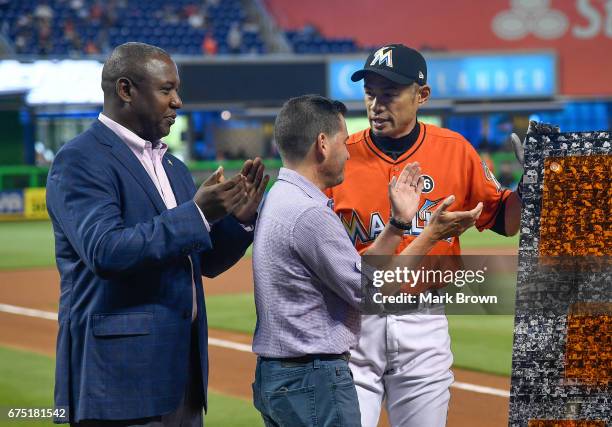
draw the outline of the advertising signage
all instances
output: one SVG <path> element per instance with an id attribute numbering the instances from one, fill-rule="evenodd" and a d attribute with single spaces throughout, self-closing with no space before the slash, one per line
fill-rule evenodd
<path id="1" fill-rule="evenodd" d="M 569 97 L 584 97 L 607 99 L 612 98 L 612 53 L 612 2 L 608 0 L 504 0 L 469 1 L 428 0 L 425 7 L 419 8 L 418 19 L 415 13 L 416 2 L 391 0 L 352 0 L 349 7 L 344 6 L 345 2 L 331 2 L 327 0 L 293 1 L 290 8 L 285 6 L 286 0 L 266 0 L 269 9 L 282 28 L 301 28 L 308 23 L 328 38 L 351 38 L 358 46 L 381 47 L 389 43 L 402 43 L 422 51 L 451 52 L 493 52 L 513 54 L 520 52 L 553 51 L 558 59 L 557 64 L 558 94 Z M 364 22 L 364 15 L 372 25 L 355 25 Z"/>
<path id="2" fill-rule="evenodd" d="M 525 53 L 521 54 L 472 55 L 427 57 L 428 69 L 428 83 L 432 88 L 432 98 L 454 100 L 481 100 L 527 98 L 551 98 L 557 93 L 556 56 L 551 53 Z M 363 82 L 351 82 L 350 77 L 353 72 L 363 67 L 363 57 L 354 59 L 331 59 L 328 66 L 329 97 L 344 101 L 356 101 L 363 99 Z"/>

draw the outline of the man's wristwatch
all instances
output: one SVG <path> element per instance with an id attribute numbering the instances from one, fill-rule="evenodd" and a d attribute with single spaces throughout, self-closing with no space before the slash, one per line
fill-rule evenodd
<path id="1" fill-rule="evenodd" d="M 250 232 L 254 231 L 255 227 L 254 223 L 249 225 L 241 223 L 240 224 L 246 232 Z"/>
<path id="2" fill-rule="evenodd" d="M 411 223 L 404 222 L 399 220 L 392 216 L 391 216 L 389 221 L 391 225 L 392 225 L 397 228 L 406 231 L 410 231 L 411 229 Z"/>
<path id="3" fill-rule="evenodd" d="M 238 220 L 234 215 L 234 217 L 246 232 L 253 232 L 255 228 L 255 224 L 258 217 L 258 213 L 255 213 L 255 215 L 253 219 L 250 223 L 243 223 Z"/>

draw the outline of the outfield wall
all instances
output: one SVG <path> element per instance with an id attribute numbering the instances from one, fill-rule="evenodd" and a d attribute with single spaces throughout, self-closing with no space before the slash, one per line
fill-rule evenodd
<path id="1" fill-rule="evenodd" d="M 26 189 L 0 191 L 0 221 L 29 220 L 34 220 L 49 219 L 46 207 L 46 188 L 24 188 Z"/>

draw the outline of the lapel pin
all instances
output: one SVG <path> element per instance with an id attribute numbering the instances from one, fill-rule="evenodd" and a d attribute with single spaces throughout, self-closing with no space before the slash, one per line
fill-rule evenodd
<path id="1" fill-rule="evenodd" d="M 170 159 L 167 159 L 167 161 L 172 167 L 173 165 L 173 164 Z"/>

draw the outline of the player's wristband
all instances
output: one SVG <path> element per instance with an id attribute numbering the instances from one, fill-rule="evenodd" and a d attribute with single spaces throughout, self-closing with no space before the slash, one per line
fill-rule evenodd
<path id="1" fill-rule="evenodd" d="M 391 225 L 392 225 L 397 228 L 406 231 L 410 231 L 411 229 L 411 223 L 407 223 L 399 220 L 395 218 L 392 216 L 389 221 Z"/>

